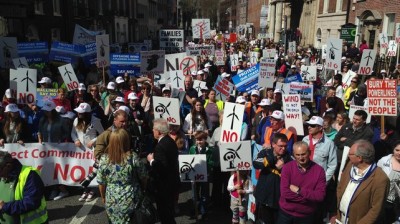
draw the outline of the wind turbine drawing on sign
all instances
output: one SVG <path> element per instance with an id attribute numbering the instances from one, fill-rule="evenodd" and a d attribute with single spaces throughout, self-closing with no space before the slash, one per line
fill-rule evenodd
<path id="1" fill-rule="evenodd" d="M 236 65 L 237 58 L 236 60 L 236 58 L 233 54 L 232 60 L 234 65 Z"/>
<path id="2" fill-rule="evenodd" d="M 101 57 L 104 57 L 105 55 L 105 47 L 109 46 L 105 44 L 104 45 L 103 39 L 101 39 L 100 52 Z"/>
<path id="3" fill-rule="evenodd" d="M 252 62 L 255 62 L 253 64 L 257 63 L 257 58 L 256 54 L 252 54 L 251 59 Z"/>
<path id="4" fill-rule="evenodd" d="M 394 51 L 394 47 L 396 47 L 396 45 L 393 41 L 391 46 L 390 44 L 391 48 L 391 50 Z"/>
<path id="5" fill-rule="evenodd" d="M 184 70 L 185 71 L 186 69 L 186 75 L 190 75 L 190 71 L 191 72 L 189 67 L 190 61 L 191 60 L 187 60 L 187 63 L 182 65 L 184 65 L 183 71 Z"/>
<path id="6" fill-rule="evenodd" d="M 381 42 L 386 43 L 386 39 L 385 34 L 382 34 L 381 40 L 384 40 Z"/>
<path id="7" fill-rule="evenodd" d="M 71 83 L 72 80 L 70 74 L 71 76 L 72 72 L 67 70 L 66 66 L 65 68 L 65 71 L 64 76 L 68 75 L 69 80 Z"/>
<path id="8" fill-rule="evenodd" d="M 396 32 L 397 30 L 397 36 L 400 36 L 400 25 L 398 26 Z"/>
<path id="9" fill-rule="evenodd" d="M 236 104 L 233 109 L 233 112 L 226 117 L 228 118 L 232 116 L 231 124 L 231 128 L 229 129 L 233 130 L 233 126 L 235 118 L 239 121 L 239 119 L 235 112 Z"/>
<path id="10" fill-rule="evenodd" d="M 295 47 L 293 43 L 291 43 L 290 47 L 290 51 L 293 52 L 295 52 Z"/>
<path id="11" fill-rule="evenodd" d="M 311 74 L 308 72 L 309 67 L 307 65 L 306 70 L 303 70 L 302 72 L 302 76 L 305 78 L 309 75 Z"/>
<path id="12" fill-rule="evenodd" d="M 369 56 L 367 56 L 363 59 L 367 59 L 366 67 L 367 66 L 368 66 L 370 58 L 372 61 L 371 52 L 373 51 L 370 51 L 368 55 Z"/>
<path id="13" fill-rule="evenodd" d="M 19 66 L 18 64 L 17 68 L 25 68 L 25 66 L 21 61 L 21 59 L 19 59 Z"/>
<path id="14" fill-rule="evenodd" d="M 32 79 L 30 78 L 29 77 L 29 72 L 27 69 L 26 76 L 26 77 L 21 80 L 22 83 L 25 79 L 26 81 L 26 92 L 29 92 L 29 81 L 32 83 L 34 83 Z"/>
<path id="15" fill-rule="evenodd" d="M 335 47 L 331 41 L 330 45 L 331 43 L 331 48 L 330 46 L 329 51 L 330 55 L 329 55 L 331 60 L 335 60 L 335 51 L 333 50 L 338 50 L 338 48 L 335 48 Z"/>
<path id="16" fill-rule="evenodd" d="M 178 89 L 180 87 L 179 84 L 179 80 L 181 80 L 181 79 L 178 75 L 176 71 L 176 77 L 172 80 L 176 80 Z"/>
<path id="17" fill-rule="evenodd" d="M 201 86 L 201 82 L 199 82 L 199 85 L 195 88 L 197 92 L 200 92 L 202 87 Z"/>

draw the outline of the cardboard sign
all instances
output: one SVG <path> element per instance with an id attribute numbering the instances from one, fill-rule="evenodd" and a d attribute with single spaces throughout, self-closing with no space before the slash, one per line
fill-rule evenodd
<path id="1" fill-rule="evenodd" d="M 32 69 L 22 68 L 17 70 L 17 98 L 18 104 L 31 104 L 36 102 L 36 96 L 37 74 L 37 69 Z"/>
<path id="2" fill-rule="evenodd" d="M 105 67 L 110 65 L 110 60 L 109 62 L 110 54 L 110 48 L 109 35 L 103 34 L 105 35 L 97 35 L 96 38 L 97 57 L 97 66 L 100 67 Z"/>
<path id="3" fill-rule="evenodd" d="M 349 117 L 350 121 L 352 121 L 355 111 L 359 110 L 363 110 L 364 111 L 368 114 L 366 122 L 367 124 L 370 123 L 371 118 L 371 114 L 368 113 L 368 107 L 363 106 L 351 105 L 350 106 L 349 113 Z"/>
<path id="4" fill-rule="evenodd" d="M 198 155 L 179 155 L 179 170 L 180 174 L 181 182 L 206 182 L 208 181 L 207 176 L 207 166 L 206 155 L 204 154 Z"/>
<path id="5" fill-rule="evenodd" d="M 389 40 L 387 34 L 388 33 L 379 33 L 379 37 L 380 47 L 381 48 L 387 49 L 389 46 Z"/>
<path id="6" fill-rule="evenodd" d="M 282 95 L 283 110 L 285 117 L 285 127 L 297 135 L 299 135 L 303 136 L 304 134 L 303 123 L 301 107 L 301 99 L 299 94 L 296 94 L 292 95 Z"/>
<path id="7" fill-rule="evenodd" d="M 220 76 L 218 76 L 214 86 L 213 88 L 216 92 L 216 98 L 219 100 L 225 101 L 229 99 L 231 92 L 233 91 L 234 85 L 228 81 L 229 80 L 223 78 Z"/>
<path id="8" fill-rule="evenodd" d="M 43 107 L 43 102 L 46 101 L 51 101 L 57 97 L 58 93 L 58 89 L 48 88 L 37 88 L 36 101 L 36 105 L 39 107 Z"/>
<path id="9" fill-rule="evenodd" d="M 251 145 L 250 141 L 242 141 L 238 142 L 221 143 L 220 148 L 220 163 L 222 172 L 226 172 L 240 170 L 251 170 L 252 166 L 251 149 Z"/>
<path id="10" fill-rule="evenodd" d="M 57 67 L 62 77 L 65 84 L 66 84 L 67 88 L 68 91 L 72 91 L 79 88 L 79 82 L 73 69 L 71 64 L 67 64 L 67 65 Z"/>
<path id="11" fill-rule="evenodd" d="M 301 68 L 301 74 L 303 81 L 316 81 L 317 79 L 317 66 L 306 66 L 302 65 Z"/>
<path id="12" fill-rule="evenodd" d="M 27 61 L 25 57 L 19 57 L 21 58 L 17 58 L 13 59 L 14 68 L 18 69 L 19 68 L 29 68 L 28 62 Z"/>
<path id="13" fill-rule="evenodd" d="M 193 87 L 198 93 L 199 98 L 202 94 L 201 90 L 203 89 L 201 88 L 207 88 L 206 83 L 207 82 L 196 80 L 194 80 Z"/>
<path id="14" fill-rule="evenodd" d="M 209 39 L 211 38 L 210 25 L 210 19 L 192 19 L 192 26 L 193 38 L 196 39 Z"/>
<path id="15" fill-rule="evenodd" d="M 260 71 L 258 79 L 258 87 L 261 88 L 273 88 L 274 78 L 276 70 L 275 66 L 276 64 L 275 60 L 273 59 L 264 59 L 264 58 L 260 60 Z"/>
<path id="16" fill-rule="evenodd" d="M 210 56 L 215 54 L 214 45 L 195 45 L 191 46 L 187 46 L 186 49 L 186 54 L 189 56 Z"/>
<path id="17" fill-rule="evenodd" d="M 400 23 L 396 23 L 395 32 L 395 40 L 398 45 L 400 42 Z"/>
<path id="18" fill-rule="evenodd" d="M 345 89 L 350 86 L 351 82 L 351 81 L 357 74 L 354 72 L 350 70 L 348 70 L 348 72 L 343 75 L 342 80 L 342 85 L 343 89 Z"/>
<path id="19" fill-rule="evenodd" d="M 250 52 L 250 63 L 253 65 L 257 64 L 258 58 L 258 52 L 252 51 L 254 52 Z"/>
<path id="20" fill-rule="evenodd" d="M 179 102 L 179 100 L 175 98 L 171 98 L 159 97 L 153 96 L 154 117 L 157 118 L 162 118 L 166 119 L 169 124 L 178 125 L 180 125 Z"/>
<path id="21" fill-rule="evenodd" d="M 341 70 L 342 41 L 341 39 L 333 38 L 328 38 L 327 45 L 326 67 L 328 69 L 339 70 Z"/>
<path id="22" fill-rule="evenodd" d="M 165 52 L 173 53 L 182 52 L 182 51 L 184 47 L 184 31 L 182 30 L 163 29 L 159 31 L 160 45 L 160 50 L 165 50 Z"/>
<path id="23" fill-rule="evenodd" d="M 17 48 L 17 41 L 16 37 L 0 37 L 0 66 L 3 68 L 8 69 L 12 67 L 13 66 L 13 62 L 12 59 L 18 57 Z"/>
<path id="24" fill-rule="evenodd" d="M 91 43 L 84 45 L 84 51 L 81 55 L 82 59 L 86 66 L 90 67 L 92 65 L 96 65 L 97 63 L 97 50 L 96 43 L 94 42 L 92 43 Z"/>
<path id="25" fill-rule="evenodd" d="M 392 57 L 396 56 L 397 52 L 397 45 L 395 41 L 396 40 L 390 40 L 389 43 L 388 52 L 387 50 L 387 55 L 388 57 Z"/>
<path id="26" fill-rule="evenodd" d="M 373 68 L 377 51 L 376 50 L 366 49 L 363 52 L 359 68 L 358 73 L 358 74 L 363 75 L 371 75 L 373 71 Z"/>
<path id="27" fill-rule="evenodd" d="M 368 109 L 368 113 L 372 115 L 391 116 L 397 116 L 397 84 L 395 79 L 385 80 L 367 80 L 367 89 Z"/>
<path id="28" fill-rule="evenodd" d="M 184 75 L 191 75 L 192 70 L 193 71 L 197 71 L 197 66 L 198 68 L 197 62 L 197 58 L 192 56 L 187 56 L 186 53 L 178 53 L 174 54 L 169 54 L 165 55 L 165 61 L 164 72 L 162 73 L 166 73 L 170 71 L 182 70 Z"/>
<path id="29" fill-rule="evenodd" d="M 229 43 L 236 43 L 237 41 L 237 34 L 235 33 L 230 33 L 229 36 Z"/>
<path id="30" fill-rule="evenodd" d="M 289 41 L 288 50 L 288 55 L 294 57 L 292 56 L 296 56 L 296 42 L 294 41 L 290 42 Z"/>
<path id="31" fill-rule="evenodd" d="M 263 58 L 268 58 L 266 59 L 274 58 L 275 58 L 275 57 L 277 54 L 277 50 L 275 49 L 264 49 L 263 52 Z"/>
<path id="32" fill-rule="evenodd" d="M 185 76 L 183 74 L 182 70 L 178 70 L 176 71 L 170 71 L 169 74 L 169 80 L 172 88 L 175 88 L 179 90 L 180 91 L 185 90 L 184 82 Z"/>
<path id="33" fill-rule="evenodd" d="M 28 64 L 43 63 L 48 61 L 49 54 L 49 50 L 48 43 L 43 41 L 42 42 L 38 41 L 34 41 L 36 42 L 21 42 L 17 43 L 18 53 L 19 57 L 25 57 L 28 63 Z"/>
<path id="34" fill-rule="evenodd" d="M 141 67 L 140 72 L 143 74 L 159 74 L 164 73 L 165 57 L 165 51 L 163 50 L 159 50 L 157 51 L 142 51 L 140 54 Z"/>
<path id="35" fill-rule="evenodd" d="M 327 46 L 325 43 L 324 46 L 323 44 L 321 48 L 322 52 L 322 59 L 326 59 L 327 57 Z"/>
<path id="36" fill-rule="evenodd" d="M 220 142 L 236 142 L 240 141 L 241 132 L 244 113 L 245 107 L 245 105 L 238 104 L 227 102 L 225 104 L 221 133 Z"/>
<path id="37" fill-rule="evenodd" d="M 225 65 L 224 56 L 224 52 L 221 50 L 215 50 L 215 65 L 220 66 L 221 66 Z"/>

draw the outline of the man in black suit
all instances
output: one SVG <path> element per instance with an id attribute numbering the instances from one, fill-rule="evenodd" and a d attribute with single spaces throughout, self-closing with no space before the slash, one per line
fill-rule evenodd
<path id="1" fill-rule="evenodd" d="M 154 119 L 153 132 L 153 137 L 159 141 L 154 150 L 154 153 L 151 153 L 146 157 L 151 166 L 150 175 L 153 179 L 157 208 L 161 223 L 164 224 L 175 224 L 174 213 L 174 199 L 176 195 L 176 190 L 178 186 L 179 180 L 178 148 L 174 140 L 168 135 L 169 131 L 169 127 L 167 121 L 164 119 Z"/>

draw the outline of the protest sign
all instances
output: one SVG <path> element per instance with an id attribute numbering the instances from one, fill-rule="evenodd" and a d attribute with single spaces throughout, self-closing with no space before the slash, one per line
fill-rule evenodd
<path id="1" fill-rule="evenodd" d="M 36 105 L 39 107 L 43 107 L 43 102 L 46 101 L 51 101 L 57 97 L 58 93 L 58 89 L 48 88 L 37 88 L 36 101 Z"/>
<path id="2" fill-rule="evenodd" d="M 48 43 L 43 41 L 44 42 L 35 41 L 37 42 L 23 42 L 17 43 L 18 53 L 19 57 L 25 57 L 29 65 L 30 64 L 34 64 L 43 63 L 48 61 L 49 54 Z"/>
<path id="3" fill-rule="evenodd" d="M 390 40 L 389 43 L 388 51 L 387 52 L 387 56 L 389 57 L 393 57 L 397 55 L 397 45 L 395 41 L 396 40 Z"/>
<path id="4" fill-rule="evenodd" d="M 237 54 L 232 54 L 231 56 L 230 54 L 230 59 L 231 69 L 232 71 L 236 71 L 236 66 L 240 65 L 239 64 L 239 55 Z"/>
<path id="5" fill-rule="evenodd" d="M 337 38 L 328 38 L 327 44 L 326 63 L 326 68 L 329 69 L 337 70 L 341 70 L 341 65 L 342 45 L 342 40 Z"/>
<path id="6" fill-rule="evenodd" d="M 197 71 L 197 61 L 196 57 L 191 56 L 187 56 L 186 53 L 177 53 L 173 54 L 169 54 L 165 55 L 165 62 L 164 73 L 171 71 L 180 70 L 182 70 L 184 75 L 191 75 L 192 70 L 193 71 Z"/>
<path id="7" fill-rule="evenodd" d="M 206 182 L 208 181 L 207 174 L 207 166 L 206 157 L 205 153 L 200 155 L 179 155 L 179 167 L 181 182 Z"/>
<path id="8" fill-rule="evenodd" d="M 263 58 L 272 59 L 270 58 L 275 58 L 275 55 L 277 55 L 277 50 L 275 49 L 264 49 L 263 52 Z"/>
<path id="9" fill-rule="evenodd" d="M 77 65 L 81 54 L 85 52 L 85 47 L 82 45 L 78 45 L 60 42 L 52 42 L 51 48 L 49 56 L 49 61 L 57 61 L 62 62 L 67 64 L 70 63 L 74 65 L 75 66 Z"/>
<path id="10" fill-rule="evenodd" d="M 373 71 L 373 68 L 377 51 L 375 50 L 369 49 L 365 49 L 363 52 L 359 68 L 358 73 L 358 74 L 363 75 L 371 75 Z"/>
<path id="11" fill-rule="evenodd" d="M 258 52 L 253 51 L 251 52 L 250 53 L 250 63 L 253 65 L 257 64 L 258 58 Z"/>
<path id="12" fill-rule="evenodd" d="M 301 68 L 301 74 L 303 81 L 316 81 L 317 79 L 317 66 L 306 66 L 302 65 Z"/>
<path id="13" fill-rule="evenodd" d="M 154 96 L 153 97 L 154 111 L 154 115 L 155 119 L 158 118 L 162 118 L 166 119 L 169 124 L 178 125 L 180 125 L 179 102 L 179 100 L 175 98 L 158 97 Z"/>
<path id="14" fill-rule="evenodd" d="M 0 66 L 5 69 L 9 69 L 9 68 L 13 67 L 13 63 L 12 59 L 18 57 L 17 48 L 17 41 L 16 37 L 0 37 Z"/>
<path id="15" fill-rule="evenodd" d="M 159 33 L 160 43 L 160 50 L 165 50 L 166 53 L 175 53 L 182 52 L 184 47 L 184 31 L 179 29 L 177 30 L 166 29 L 162 29 Z"/>
<path id="16" fill-rule="evenodd" d="M 140 72 L 143 74 L 159 74 L 164 73 L 165 57 L 165 51 L 163 50 L 159 50 L 155 51 L 141 51 L 140 53 L 140 57 L 141 65 Z"/>
<path id="17" fill-rule="evenodd" d="M 299 94 L 302 102 L 312 102 L 313 100 L 313 85 L 311 84 L 301 83 L 297 82 L 293 82 L 291 83 L 280 84 L 278 83 L 276 84 L 276 88 L 278 88 L 278 86 L 281 86 L 281 91 L 282 89 L 283 94 Z"/>
<path id="18" fill-rule="evenodd" d="M 387 34 L 388 33 L 381 32 L 383 33 L 379 33 L 379 38 L 380 48 L 387 49 L 389 46 L 389 40 Z"/>
<path id="19" fill-rule="evenodd" d="M 225 79 L 220 76 L 218 76 L 213 89 L 215 90 L 217 94 L 216 98 L 220 100 L 224 101 L 228 100 L 232 91 L 233 91 L 234 85 L 226 79 Z"/>
<path id="20" fill-rule="evenodd" d="M 349 114 L 349 120 L 352 121 L 355 111 L 360 110 L 361 110 L 365 111 L 368 115 L 366 121 L 367 124 L 370 123 L 371 118 L 371 114 L 368 113 L 368 106 L 364 106 L 350 105 Z"/>
<path id="21" fill-rule="evenodd" d="M 77 186 L 81 187 L 80 182 L 82 180 L 89 174 L 93 172 L 93 151 L 89 149 L 76 147 L 73 143 L 46 143 L 44 144 L 37 143 L 13 144 L 5 144 L 4 148 L 0 148 L 0 150 L 9 152 L 12 156 L 12 157 L 17 159 L 24 165 L 31 166 L 40 170 L 41 172 L 41 177 L 45 185 L 48 186 L 58 184 L 62 184 L 70 186 Z M 91 186 L 98 184 L 95 178 L 91 183 Z"/>
<path id="22" fill-rule="evenodd" d="M 35 69 L 19 68 L 21 69 L 17 69 L 17 100 L 18 104 L 31 104 L 36 102 L 36 96 L 37 74 L 37 70 Z"/>
<path id="23" fill-rule="evenodd" d="M 296 56 L 296 42 L 294 41 L 290 42 L 289 41 L 288 50 L 288 55 L 294 57 L 292 56 Z"/>
<path id="24" fill-rule="evenodd" d="M 298 94 L 294 94 L 292 95 L 283 95 L 282 98 L 283 107 L 285 118 L 285 127 L 297 135 L 299 135 L 303 136 L 304 134 L 303 123 L 301 107 L 301 102 L 300 95 Z"/>
<path id="25" fill-rule="evenodd" d="M 243 92 L 247 92 L 258 87 L 258 79 L 260 68 L 260 63 L 256 65 L 251 67 L 247 69 L 242 72 L 240 72 L 232 78 L 232 80 L 238 91 Z"/>
<path id="26" fill-rule="evenodd" d="M 106 67 L 110 65 L 110 48 L 109 35 L 107 34 L 103 34 L 105 35 L 97 35 L 96 38 L 97 59 L 97 65 L 99 68 L 102 67 Z"/>
<path id="27" fill-rule="evenodd" d="M 261 88 L 273 88 L 274 80 L 274 76 L 276 71 L 275 66 L 276 64 L 274 59 L 266 59 L 264 58 L 260 60 L 260 71 L 258 79 L 258 87 Z"/>
<path id="28" fill-rule="evenodd" d="M 186 49 L 186 54 L 189 56 L 211 56 L 215 54 L 214 47 L 214 45 L 193 45 L 191 46 L 187 46 Z"/>
<path id="29" fill-rule="evenodd" d="M 225 105 L 221 130 L 221 133 L 220 142 L 236 142 L 240 141 L 240 140 L 243 118 L 245 107 L 244 105 L 227 102 L 226 101 Z"/>
<path id="30" fill-rule="evenodd" d="M 196 80 L 195 79 L 193 83 L 193 87 L 198 93 L 199 98 L 202 94 L 202 91 L 200 91 L 204 88 L 207 88 L 206 83 L 207 82 Z"/>
<path id="31" fill-rule="evenodd" d="M 126 73 L 130 75 L 128 76 L 139 76 L 140 74 L 140 58 L 139 54 L 111 54 L 110 67 L 111 74 L 114 76 L 121 76 L 125 74 Z"/>
<path id="32" fill-rule="evenodd" d="M 84 51 L 81 55 L 83 61 L 87 67 L 90 67 L 92 65 L 96 65 L 97 61 L 97 51 L 96 44 L 94 41 L 93 43 L 89 43 L 85 45 L 84 46 Z"/>
<path id="33" fill-rule="evenodd" d="M 220 66 L 221 66 L 225 65 L 224 56 L 224 52 L 221 50 L 215 50 L 215 65 Z"/>
<path id="34" fill-rule="evenodd" d="M 251 149 L 251 145 L 250 141 L 241 141 L 237 142 L 221 143 L 220 148 L 219 146 L 220 152 L 220 157 L 221 171 L 226 172 L 240 170 L 251 170 L 252 166 Z"/>
<path id="35" fill-rule="evenodd" d="M 185 78 L 183 74 L 182 70 L 178 70 L 174 71 L 170 71 L 169 74 L 170 81 L 169 79 L 172 88 L 175 88 L 181 91 L 185 90 L 184 82 Z"/>
<path id="36" fill-rule="evenodd" d="M 14 58 L 13 61 L 14 67 L 15 69 L 22 68 L 29 68 L 28 62 L 27 61 L 25 57 L 22 57 L 18 58 Z"/>
<path id="37" fill-rule="evenodd" d="M 93 31 L 86 29 L 83 27 L 77 24 L 75 24 L 75 27 L 73 39 L 73 44 L 77 44 L 84 45 L 91 43 L 96 42 L 96 35 L 106 34 L 105 33 L 105 31 Z"/>
<path id="38" fill-rule="evenodd" d="M 61 75 L 66 86 L 68 91 L 72 91 L 79 88 L 79 82 L 73 69 L 71 64 L 67 64 L 67 65 L 57 67 Z"/>
<path id="39" fill-rule="evenodd" d="M 391 116 L 397 116 L 397 84 L 395 79 L 385 80 L 367 80 L 367 89 L 368 109 L 368 113 L 372 115 Z"/>
<path id="40" fill-rule="evenodd" d="M 193 38 L 202 39 L 209 39 L 211 38 L 210 25 L 210 19 L 192 19 L 192 25 L 191 23 L 192 28 Z"/>

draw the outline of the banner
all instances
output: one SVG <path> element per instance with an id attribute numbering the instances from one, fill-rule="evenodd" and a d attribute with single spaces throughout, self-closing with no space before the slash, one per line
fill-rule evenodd
<path id="1" fill-rule="evenodd" d="M 16 144 L 5 144 L 4 148 L 0 148 L 0 150 L 9 152 L 12 156 L 20 161 L 23 165 L 32 166 L 39 169 L 41 172 L 41 176 L 45 186 L 60 184 L 71 186 L 80 186 L 80 181 L 84 179 L 87 175 L 93 171 L 92 165 L 94 163 L 92 150 L 85 148 L 79 148 L 74 145 L 74 143 L 47 143 L 43 144 L 35 143 L 25 143 L 24 145 Z M 97 185 L 96 178 L 91 182 L 91 186 Z"/>
<path id="2" fill-rule="evenodd" d="M 252 166 L 251 149 L 251 145 L 250 141 L 241 141 L 237 142 L 221 143 L 220 148 L 219 146 L 220 152 L 220 163 L 222 172 L 226 172 L 240 170 L 251 170 Z"/>
<path id="3" fill-rule="evenodd" d="M 363 75 L 371 75 L 373 71 L 373 68 L 377 52 L 376 50 L 366 49 L 363 52 L 359 68 L 358 73 L 358 74 Z"/>
<path id="4" fill-rule="evenodd" d="M 155 51 L 141 51 L 140 53 L 140 57 L 141 65 L 140 72 L 143 74 L 159 74 L 164 73 L 165 57 L 165 51 L 163 50 L 159 50 Z"/>
<path id="5" fill-rule="evenodd" d="M 41 108 L 42 106 L 43 108 L 43 102 L 46 101 L 51 101 L 57 97 L 58 93 L 58 89 L 48 88 L 37 88 L 36 91 L 37 91 L 36 98 L 36 105 Z"/>
<path id="6" fill-rule="evenodd" d="M 395 79 L 385 80 L 367 80 L 367 89 L 368 109 L 368 113 L 372 115 L 389 116 L 397 116 L 397 84 Z"/>
<path id="7" fill-rule="evenodd" d="M 196 39 L 209 39 L 211 38 L 210 25 L 210 19 L 192 19 L 192 26 L 193 38 Z"/>
<path id="8" fill-rule="evenodd" d="M 197 59 L 196 57 L 188 56 L 184 53 L 178 53 L 174 54 L 169 54 L 165 55 L 165 61 L 164 72 L 162 73 L 170 72 L 168 71 L 182 70 L 184 75 L 191 75 L 192 70 L 193 71 L 197 71 L 197 67 L 198 67 L 197 63 Z"/>
<path id="9" fill-rule="evenodd" d="M 17 69 L 17 100 L 18 104 L 31 104 L 36 102 L 36 97 L 37 75 L 37 70 L 35 69 L 19 68 L 21 69 Z"/>
<path id="10" fill-rule="evenodd" d="M 48 43 L 43 41 L 39 41 L 35 42 L 23 42 L 17 43 L 18 53 L 19 57 L 25 57 L 29 65 L 30 64 L 35 64 L 48 62 L 49 54 L 49 50 Z"/>
<path id="11" fill-rule="evenodd" d="M 111 75 L 116 76 L 121 76 L 126 73 L 127 73 L 131 76 L 140 76 L 140 55 L 138 54 L 111 54 L 110 65 L 110 69 Z"/>
<path id="12" fill-rule="evenodd" d="M 71 64 L 67 64 L 63 66 L 59 66 L 58 69 L 61 75 L 66 86 L 68 91 L 72 91 L 79 88 L 79 82 L 73 68 Z"/>
<path id="13" fill-rule="evenodd" d="M 73 39 L 73 44 L 78 44 L 85 45 L 94 42 L 96 42 L 96 35 L 100 35 L 105 34 L 105 31 L 93 31 L 86 29 L 83 27 L 77 24 L 76 23 L 75 27 Z"/>
<path id="14" fill-rule="evenodd" d="M 234 86 L 233 84 L 226 79 L 225 79 L 220 76 L 218 76 L 214 86 L 213 88 L 216 92 L 216 98 L 219 100 L 225 101 L 229 100 L 230 95 L 233 90 Z"/>
<path id="15" fill-rule="evenodd" d="M 234 84 L 239 92 L 247 92 L 253 89 L 256 89 L 258 84 L 258 78 L 260 70 L 260 63 L 256 65 L 251 67 L 241 72 L 234 76 L 233 76 L 232 80 Z"/>
<path id="16" fill-rule="evenodd" d="M 97 35 L 96 38 L 97 59 L 97 65 L 99 68 L 104 67 L 106 67 L 110 65 L 110 48 L 109 35 L 107 34 L 103 34 L 105 35 Z"/>
<path id="17" fill-rule="evenodd" d="M 208 181 L 207 174 L 207 166 L 206 155 L 204 154 L 199 154 L 197 155 L 179 155 L 179 170 L 180 174 L 181 182 L 206 182 Z"/>
<path id="18" fill-rule="evenodd" d="M 171 30 L 168 29 L 164 30 L 160 30 L 159 36 L 160 40 L 160 50 L 165 50 L 165 52 L 170 53 L 175 53 L 182 52 L 184 47 L 184 31 L 182 30 Z"/>
<path id="19" fill-rule="evenodd" d="M 191 46 L 187 46 L 186 49 L 186 54 L 189 56 L 211 56 L 215 54 L 214 45 L 195 45 Z"/>
<path id="20" fill-rule="evenodd" d="M 155 119 L 159 118 L 163 118 L 166 119 L 169 124 L 178 125 L 180 125 L 179 103 L 179 99 L 173 98 L 159 97 L 153 96 L 154 117 Z"/>
<path id="21" fill-rule="evenodd" d="M 221 134 L 220 141 L 221 143 L 230 142 L 236 142 L 240 141 L 241 132 L 244 113 L 245 107 L 245 105 L 238 104 L 227 102 L 225 102 L 224 114 L 223 115 L 223 120 L 221 128 Z"/>
<path id="22" fill-rule="evenodd" d="M 12 59 L 18 57 L 17 48 L 17 41 L 16 37 L 0 37 L 0 66 L 3 68 L 8 69 L 13 67 L 13 63 Z"/>
<path id="23" fill-rule="evenodd" d="M 71 44 L 60 42 L 52 42 L 52 44 L 49 56 L 49 61 L 57 61 L 62 62 L 68 64 L 68 63 L 72 64 L 76 66 L 78 63 L 80 56 L 85 52 L 85 48 L 83 45 L 79 45 Z"/>
<path id="24" fill-rule="evenodd" d="M 292 95 L 282 95 L 283 110 L 285 117 L 285 125 L 286 129 L 290 130 L 298 136 L 299 135 L 303 136 L 304 134 L 303 123 L 301 107 L 301 101 L 300 96 L 299 94 L 296 94 Z"/>
<path id="25" fill-rule="evenodd" d="M 341 69 L 342 41 L 341 39 L 333 38 L 328 38 L 327 46 L 326 64 L 326 68 L 329 69 L 338 70 L 340 71 Z"/>
<path id="26" fill-rule="evenodd" d="M 275 67 L 276 64 L 274 59 L 268 59 L 262 58 L 260 61 L 260 71 L 258 79 L 258 87 L 261 88 L 273 88 L 275 71 L 276 70 Z"/>
<path id="27" fill-rule="evenodd" d="M 91 43 L 84 45 L 84 51 L 81 55 L 81 56 L 83 59 L 83 61 L 87 67 L 90 67 L 92 65 L 97 65 L 97 52 L 96 43 L 94 42 L 92 43 Z"/>

